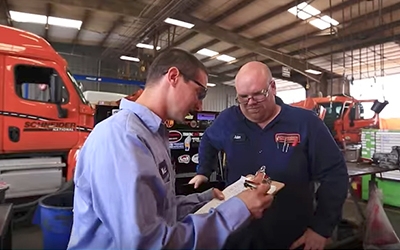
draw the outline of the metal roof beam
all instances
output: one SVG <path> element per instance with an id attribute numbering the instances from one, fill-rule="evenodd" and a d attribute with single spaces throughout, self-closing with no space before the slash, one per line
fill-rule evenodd
<path id="1" fill-rule="evenodd" d="M 139 1 L 124 1 L 120 0 L 108 1 L 99 1 L 89 0 L 85 1 L 77 0 L 36 0 L 38 3 L 39 1 L 44 2 L 60 5 L 70 6 L 87 9 L 94 11 L 100 11 L 118 14 L 133 17 L 138 17 L 144 8 L 145 8 L 149 5 Z"/>
<path id="2" fill-rule="evenodd" d="M 175 18 L 194 24 L 193 29 L 199 32 L 215 38 L 221 41 L 227 42 L 237 46 L 248 50 L 275 61 L 294 70 L 307 77 L 314 81 L 319 82 L 319 79 L 305 72 L 307 70 L 307 66 L 305 62 L 287 55 L 278 51 L 272 50 L 266 47 L 261 44 L 251 40 L 227 30 L 221 28 L 215 25 L 210 24 L 197 18 L 184 14 L 180 14 Z M 321 71 L 323 70 L 315 66 L 308 64 L 309 68 Z"/>
<path id="3" fill-rule="evenodd" d="M 100 47 L 104 47 L 105 43 L 108 39 L 112 33 L 114 33 L 117 28 L 124 23 L 124 17 L 125 16 L 121 15 L 114 21 L 112 25 L 108 31 L 105 36 L 99 44 L 98 46 Z"/>

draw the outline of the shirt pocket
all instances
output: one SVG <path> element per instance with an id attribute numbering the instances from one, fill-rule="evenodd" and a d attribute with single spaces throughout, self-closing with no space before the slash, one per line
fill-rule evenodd
<path id="1" fill-rule="evenodd" d="M 271 175 L 275 176 L 279 179 L 286 182 L 290 182 L 307 181 L 309 177 L 307 153 L 305 149 L 304 144 L 300 143 L 294 146 L 288 145 L 278 144 L 275 154 L 272 154 L 274 158 L 275 158 L 273 162 L 280 167 L 275 167 L 271 169 L 272 171 Z"/>

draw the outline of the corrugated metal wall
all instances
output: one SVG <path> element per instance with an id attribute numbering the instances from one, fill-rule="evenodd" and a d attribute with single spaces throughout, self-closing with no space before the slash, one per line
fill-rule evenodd
<path id="1" fill-rule="evenodd" d="M 236 94 L 235 88 L 231 86 L 225 85 L 217 85 L 217 86 L 210 88 L 210 89 L 207 96 L 204 100 L 203 105 L 203 110 L 212 111 L 221 111 L 231 106 L 236 104 L 235 100 Z"/>
<path id="2" fill-rule="evenodd" d="M 128 95 L 133 93 L 139 89 L 141 87 L 134 85 L 115 84 L 109 83 L 105 83 L 89 82 L 83 81 L 82 83 L 84 87 L 83 91 L 89 90 L 96 91 L 100 91 L 117 93 L 126 94 Z"/>
<path id="3" fill-rule="evenodd" d="M 73 46 L 66 44 L 51 44 L 67 61 L 70 69 L 73 74 L 78 74 L 96 76 L 119 78 L 124 67 L 124 62 L 120 60 L 116 61 L 101 60 L 99 63 L 99 55 L 101 54 L 101 50 L 95 47 L 81 46 L 77 45 L 73 47 Z M 236 93 L 234 87 L 225 85 L 218 85 L 209 89 L 209 93 L 203 103 L 203 109 L 210 111 L 221 111 L 230 106 L 235 104 L 235 97 Z M 129 85 L 83 81 L 84 91 L 87 90 L 111 92 L 126 94 L 131 94 L 136 91 L 139 87 L 135 85 Z M 132 67 L 130 71 L 137 70 L 133 68 L 135 64 L 131 63 Z"/>

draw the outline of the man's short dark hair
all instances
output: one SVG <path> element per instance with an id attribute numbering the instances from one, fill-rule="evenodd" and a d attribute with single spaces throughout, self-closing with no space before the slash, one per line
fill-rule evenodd
<path id="1" fill-rule="evenodd" d="M 171 67 L 175 67 L 179 69 L 184 76 L 185 80 L 194 79 L 200 70 L 204 72 L 204 73 L 208 74 L 207 70 L 203 63 L 194 56 L 194 55 L 187 51 L 179 48 L 171 48 L 166 51 L 159 54 L 154 60 L 150 66 L 148 70 L 146 82 L 146 86 L 152 85 L 158 81 Z"/>

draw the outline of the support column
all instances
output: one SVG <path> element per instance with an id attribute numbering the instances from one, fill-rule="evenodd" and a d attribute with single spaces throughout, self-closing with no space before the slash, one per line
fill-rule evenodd
<path id="1" fill-rule="evenodd" d="M 326 79 L 325 75 L 322 75 L 319 83 L 311 81 L 309 81 L 306 85 L 306 92 L 307 97 L 318 97 L 327 96 L 328 83 Z"/>
<path id="2" fill-rule="evenodd" d="M 343 78 L 337 78 L 333 79 L 328 79 L 328 84 L 327 95 L 339 95 L 341 94 L 350 95 L 350 85 L 348 80 Z"/>

